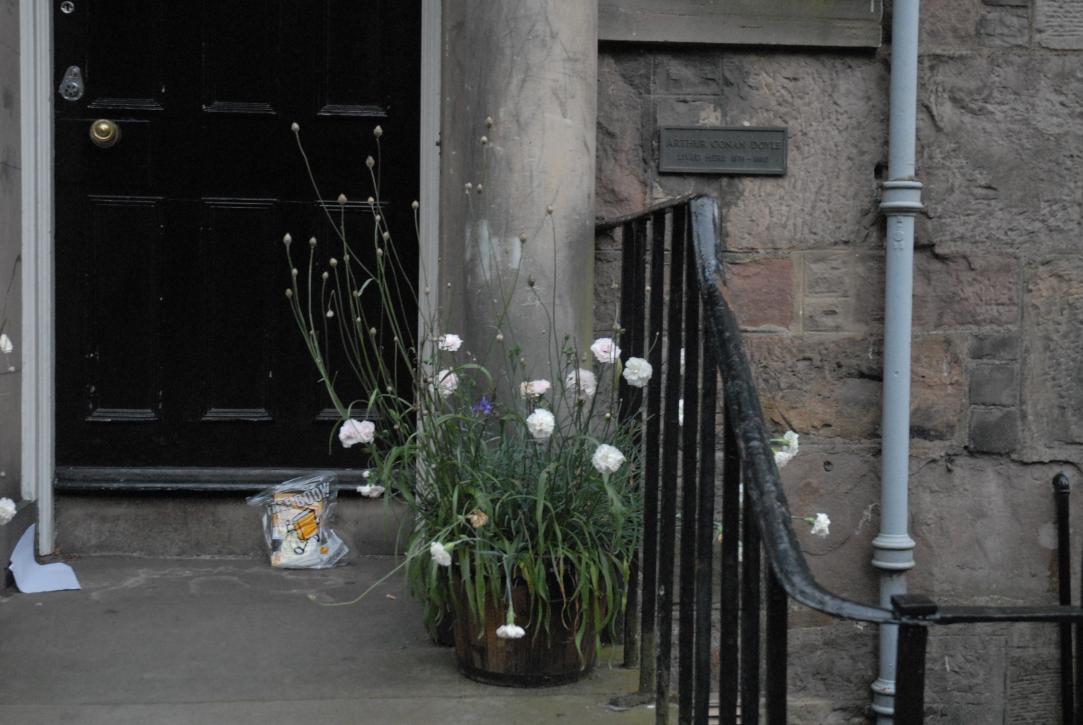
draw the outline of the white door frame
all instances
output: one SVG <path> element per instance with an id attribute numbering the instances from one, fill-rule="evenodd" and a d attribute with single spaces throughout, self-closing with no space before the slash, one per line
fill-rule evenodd
<path id="1" fill-rule="evenodd" d="M 55 467 L 55 386 L 53 236 L 53 200 L 52 21 L 53 3 L 36 0 L 20 0 L 20 83 L 22 267 L 21 450 L 21 495 L 25 499 L 38 501 L 38 549 L 43 555 L 54 551 L 53 485 Z"/>
<path id="2" fill-rule="evenodd" d="M 52 16 L 54 3 L 37 0 L 20 0 L 20 82 L 22 269 L 21 450 L 21 497 L 38 503 L 38 549 L 43 556 L 55 550 L 55 524 L 53 500 L 55 473 L 55 374 L 53 117 Z M 436 289 L 438 251 L 440 78 L 441 60 L 441 0 L 422 0 L 420 131 L 420 256 L 427 283 Z"/>

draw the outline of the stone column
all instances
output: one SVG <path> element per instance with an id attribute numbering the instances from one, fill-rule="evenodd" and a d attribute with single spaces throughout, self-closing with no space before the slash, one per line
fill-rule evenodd
<path id="1" fill-rule="evenodd" d="M 504 348 L 513 340 L 522 346 L 528 376 L 549 376 L 551 341 L 568 336 L 581 353 L 589 353 L 592 317 L 594 192 L 597 85 L 597 6 L 595 1 L 537 0 L 458 0 L 443 5 L 442 123 L 441 136 L 441 254 L 438 285 L 445 330 L 462 333 L 470 349 L 495 373 L 504 370 Z M 507 300 L 507 322 L 499 321 Z M 499 331 L 505 343 L 493 344 Z"/>

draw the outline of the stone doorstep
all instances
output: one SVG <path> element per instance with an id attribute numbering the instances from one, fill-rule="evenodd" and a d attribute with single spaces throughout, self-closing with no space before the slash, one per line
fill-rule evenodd
<path id="1" fill-rule="evenodd" d="M 59 494 L 55 498 L 57 545 L 63 555 L 91 556 L 112 555 L 171 558 L 202 557 L 233 557 L 262 558 L 267 556 L 262 539 L 261 521 L 258 509 L 246 505 L 243 496 L 234 494 L 193 495 L 159 494 Z M 409 513 L 403 505 L 343 494 L 338 499 L 331 526 L 355 553 L 366 555 L 392 555 L 401 550 L 409 530 Z"/>

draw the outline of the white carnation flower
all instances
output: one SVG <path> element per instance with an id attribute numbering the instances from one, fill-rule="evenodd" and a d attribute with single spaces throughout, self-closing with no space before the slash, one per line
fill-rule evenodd
<path id="1" fill-rule="evenodd" d="M 610 338 L 604 337 L 594 341 L 590 348 L 595 357 L 599 363 L 608 364 L 615 363 L 619 358 L 621 350 L 617 344 Z"/>
<path id="2" fill-rule="evenodd" d="M 4 354 L 9 354 L 13 352 L 13 343 L 5 332 L 0 335 L 0 351 Z"/>
<path id="3" fill-rule="evenodd" d="M 529 431 L 536 441 L 545 441 L 551 436 L 555 427 L 555 417 L 550 411 L 543 409 L 535 409 L 526 419 L 526 424 Z"/>
<path id="4" fill-rule="evenodd" d="M 814 519 L 811 520 L 812 526 L 810 533 L 817 536 L 827 537 L 829 534 L 830 519 L 826 513 L 817 513 Z"/>
<path id="5" fill-rule="evenodd" d="M 620 450 L 613 446 L 608 444 L 600 444 L 596 449 L 592 457 L 592 464 L 602 475 L 614 473 L 621 467 L 625 460 L 625 457 Z"/>
<path id="6" fill-rule="evenodd" d="M 445 567 L 450 567 L 452 562 L 451 554 L 448 549 L 442 544 L 438 542 L 433 542 L 430 547 L 430 555 L 433 561 L 439 565 Z"/>
<path id="7" fill-rule="evenodd" d="M 446 351 L 455 352 L 459 350 L 463 342 L 460 336 L 448 333 L 440 337 L 437 339 L 438 347 L 441 351 Z"/>
<path id="8" fill-rule="evenodd" d="M 580 370 L 569 372 L 565 380 L 565 385 L 568 390 L 573 392 L 578 398 L 584 400 L 593 397 L 597 389 L 597 380 L 593 372 L 585 369 L 578 369 Z"/>
<path id="9" fill-rule="evenodd" d="M 629 385 L 638 388 L 643 388 L 651 378 L 653 373 L 653 369 L 651 365 L 647 360 L 637 357 L 630 357 L 624 365 L 623 376 Z"/>
<path id="10" fill-rule="evenodd" d="M 550 390 L 551 384 L 548 380 L 542 379 L 520 383 L 520 394 L 522 398 L 527 399 L 542 396 Z"/>
<path id="11" fill-rule="evenodd" d="M 774 458 L 777 469 L 781 469 L 784 467 L 795 457 L 796 453 L 792 452 L 788 449 L 777 451 L 774 452 Z"/>
<path id="12" fill-rule="evenodd" d="M 12 499 L 5 497 L 0 499 L 0 525 L 5 525 L 13 519 L 16 513 L 16 505 Z"/>
<path id="13" fill-rule="evenodd" d="M 505 624 L 497 628 L 496 633 L 497 637 L 503 639 L 521 639 L 525 634 L 525 630 L 520 626 L 513 624 Z"/>
<path id="14" fill-rule="evenodd" d="M 774 450 L 774 457 L 777 468 L 781 469 L 793 459 L 797 455 L 799 448 L 798 442 L 799 436 L 793 431 L 788 431 L 782 437 L 782 447 Z"/>
<path id="15" fill-rule="evenodd" d="M 438 372 L 435 379 L 436 383 L 435 388 L 441 398 L 446 399 L 453 395 L 459 385 L 459 379 L 457 375 L 450 370 L 446 369 Z"/>
<path id="16" fill-rule="evenodd" d="M 353 419 L 349 419 L 343 423 L 339 430 L 338 437 L 344 448 L 349 448 L 356 444 L 365 444 L 372 443 L 374 439 L 375 429 L 375 425 L 370 421 L 360 421 Z"/>
<path id="17" fill-rule="evenodd" d="M 379 498 L 385 491 L 385 487 L 373 484 L 367 484 L 356 487 L 357 492 L 362 496 L 370 498 Z"/>

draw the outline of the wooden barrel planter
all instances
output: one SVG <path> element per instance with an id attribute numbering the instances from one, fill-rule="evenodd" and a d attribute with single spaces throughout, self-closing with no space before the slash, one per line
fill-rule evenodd
<path id="1" fill-rule="evenodd" d="M 595 662 L 595 632 L 591 618 L 587 618 L 587 627 L 582 640 L 582 658 L 575 646 L 575 635 L 579 620 L 564 621 L 575 610 L 570 605 L 566 612 L 563 601 L 550 602 L 550 633 L 536 630 L 532 623 L 525 622 L 526 614 L 530 611 L 527 587 L 523 585 L 512 590 L 515 611 L 521 613 L 518 623 L 526 629 L 526 635 L 519 639 L 503 639 L 496 636 L 496 629 L 506 622 L 506 603 L 490 601 L 486 603 L 484 628 L 470 612 L 461 585 L 453 624 L 456 656 L 459 669 L 468 678 L 488 684 L 515 687 L 542 687 L 562 685 L 576 681 L 591 671 Z M 586 613 L 580 613 L 578 617 L 587 617 Z"/>

